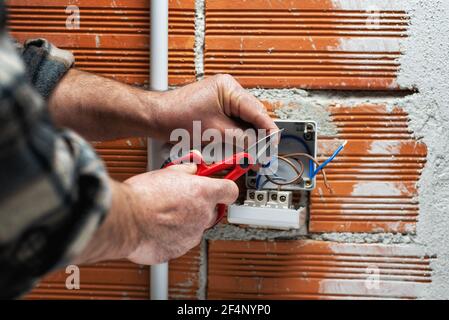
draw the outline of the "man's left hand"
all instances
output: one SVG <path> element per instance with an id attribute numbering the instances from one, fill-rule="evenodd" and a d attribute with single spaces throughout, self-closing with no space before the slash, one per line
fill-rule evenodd
<path id="1" fill-rule="evenodd" d="M 231 75 L 216 75 L 172 91 L 166 92 L 161 98 L 162 103 L 157 111 L 157 126 L 160 130 L 161 138 L 167 140 L 172 130 L 178 128 L 183 128 L 191 131 L 193 121 L 201 121 L 201 129 L 204 130 L 212 128 L 220 130 L 223 133 L 225 129 L 243 129 L 247 127 L 252 126 L 258 129 L 265 129 L 269 131 L 279 130 L 267 113 L 262 103 L 251 94 L 246 91 Z"/>

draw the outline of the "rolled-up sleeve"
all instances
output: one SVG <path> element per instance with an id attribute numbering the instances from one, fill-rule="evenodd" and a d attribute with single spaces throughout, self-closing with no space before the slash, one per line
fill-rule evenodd
<path id="1" fill-rule="evenodd" d="M 65 74 L 74 64 L 74 55 L 69 51 L 60 49 L 45 39 L 31 39 L 26 41 L 23 45 L 18 45 L 20 49 L 22 57 L 26 67 L 26 72 L 28 79 L 33 86 L 43 98 L 48 98 L 57 84 Z"/>
<path id="2" fill-rule="evenodd" d="M 22 55 L 26 64 L 20 58 L 8 37 L 3 33 L 0 38 L 0 298 L 10 298 L 19 296 L 31 288 L 42 276 L 58 267 L 69 263 L 85 246 L 107 213 L 111 202 L 111 192 L 105 167 L 89 144 L 72 131 L 55 127 L 50 118 L 45 102 L 40 95 L 47 97 L 73 62 L 58 51 L 46 41 L 34 40 L 24 45 Z"/>

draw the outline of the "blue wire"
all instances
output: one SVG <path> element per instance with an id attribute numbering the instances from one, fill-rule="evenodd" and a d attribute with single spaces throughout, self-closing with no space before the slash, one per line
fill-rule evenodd
<path id="1" fill-rule="evenodd" d="M 311 159 L 309 163 L 310 163 L 309 178 L 313 178 L 325 167 L 336 158 L 346 145 L 347 141 L 346 140 L 343 144 L 338 147 L 331 157 L 330 157 L 320 165 L 317 169 L 312 172 L 314 165 Z M 304 140 L 303 140 L 299 137 L 291 135 L 282 135 L 281 138 L 293 139 L 301 143 L 307 150 L 310 155 L 310 150 Z M 256 178 L 256 188 L 258 191 L 260 182 L 261 176 L 258 172 Z M 262 167 L 266 168 L 269 167 L 271 163 L 271 161 Z"/>
<path id="2" fill-rule="evenodd" d="M 262 176 L 261 175 L 257 173 L 256 180 L 256 190 L 259 190 L 259 186 L 260 180 Z"/>
<path id="3" fill-rule="evenodd" d="M 334 160 L 337 155 L 341 152 L 346 144 L 346 140 L 343 144 L 338 147 L 331 157 L 330 157 L 325 161 L 315 170 L 311 176 L 311 178 L 315 177 L 320 171 L 332 161 Z"/>
<path id="4" fill-rule="evenodd" d="M 258 173 L 260 172 L 257 172 L 256 177 L 256 190 L 259 190 L 259 185 L 261 177 L 262 176 Z M 269 161 L 267 164 L 263 165 L 262 164 L 262 168 L 266 168 L 270 166 L 272 161 Z"/>

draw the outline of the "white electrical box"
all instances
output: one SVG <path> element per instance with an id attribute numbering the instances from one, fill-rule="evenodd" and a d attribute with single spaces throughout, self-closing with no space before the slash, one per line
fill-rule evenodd
<path id="1" fill-rule="evenodd" d="M 281 155 L 296 153 L 305 153 L 316 160 L 317 146 L 317 124 L 313 121 L 276 120 L 275 122 L 279 128 L 283 130 L 278 148 L 278 154 Z M 297 165 L 301 165 L 297 162 L 301 162 L 304 168 L 303 176 L 303 180 L 296 184 L 287 185 L 282 187 L 282 190 L 305 190 L 309 191 L 314 189 L 316 185 L 316 177 L 310 178 L 310 174 L 316 166 L 308 157 L 304 156 L 292 161 Z M 286 180 L 290 180 L 295 174 L 291 167 L 282 161 L 278 161 L 277 166 L 276 174 L 282 177 Z M 246 188 L 257 188 L 257 171 L 250 171 L 246 176 Z M 266 183 L 263 189 L 273 189 L 278 187 L 262 177 L 261 177 L 258 183 L 262 184 Z"/>
<path id="2" fill-rule="evenodd" d="M 279 129 L 283 129 L 278 148 L 278 156 L 295 155 L 288 158 L 290 164 L 278 157 L 274 166 L 272 162 L 267 165 L 268 169 L 247 172 L 245 179 L 247 189 L 246 198 L 242 203 L 229 206 L 228 219 L 229 223 L 248 225 L 254 227 L 259 227 L 277 229 L 299 229 L 307 225 L 307 211 L 304 204 L 300 200 L 305 192 L 313 190 L 316 185 L 316 178 L 312 174 L 317 166 L 311 159 L 316 159 L 317 147 L 317 124 L 313 121 L 277 120 L 276 123 Z M 271 181 L 267 179 L 267 175 L 271 177 Z M 276 168 L 271 170 L 271 166 Z M 277 181 L 282 182 L 277 185 Z"/>

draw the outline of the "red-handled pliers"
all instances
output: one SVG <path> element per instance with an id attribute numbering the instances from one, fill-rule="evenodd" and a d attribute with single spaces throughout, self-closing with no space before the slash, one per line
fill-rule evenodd
<path id="1" fill-rule="evenodd" d="M 186 155 L 174 160 L 167 160 L 162 167 L 164 168 L 183 163 L 193 163 L 197 164 L 197 170 L 196 175 L 203 176 L 210 176 L 226 170 L 232 170 L 223 178 L 235 181 L 257 165 L 258 165 L 257 161 L 260 155 L 267 150 L 267 149 L 271 144 L 266 144 L 264 148 L 261 148 L 256 156 L 256 159 L 250 155 L 249 151 L 263 141 L 268 140 L 272 140 L 270 139 L 284 130 L 282 129 L 266 136 L 255 143 L 244 152 L 237 153 L 230 157 L 222 161 L 210 165 L 206 164 L 200 152 L 196 151 L 192 151 Z M 214 226 L 223 219 L 226 212 L 226 205 L 222 204 L 217 204 L 217 218 Z"/>
<path id="2" fill-rule="evenodd" d="M 175 160 L 171 161 L 164 165 L 164 168 L 183 163 L 193 163 L 197 164 L 197 170 L 196 175 L 201 176 L 206 176 L 208 177 L 217 174 L 226 170 L 232 170 L 223 178 L 235 181 L 254 167 L 256 163 L 251 155 L 245 152 L 238 153 L 222 161 L 210 165 L 206 164 L 202 156 L 198 151 L 195 150 L 190 152 L 190 153 Z M 217 204 L 217 218 L 214 226 L 222 220 L 226 212 L 226 205 L 222 204 Z"/>

